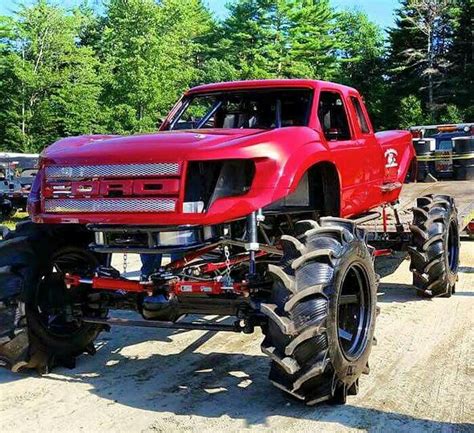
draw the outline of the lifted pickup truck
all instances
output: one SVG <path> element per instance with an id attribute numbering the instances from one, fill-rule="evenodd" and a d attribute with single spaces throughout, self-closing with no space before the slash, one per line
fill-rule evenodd
<path id="1" fill-rule="evenodd" d="M 368 372 L 368 360 L 374 337 L 378 278 L 374 270 L 374 257 L 398 250 L 409 251 L 414 283 L 421 296 L 449 296 L 455 291 L 459 254 L 459 226 L 454 201 L 450 196 L 432 194 L 418 198 L 408 225 L 401 220 L 396 206 L 403 184 L 415 176 L 416 158 L 409 131 L 374 132 L 362 99 L 356 90 L 338 84 L 308 80 L 271 80 L 211 84 L 189 90 L 172 110 L 157 133 L 127 137 L 113 136 L 87 136 L 63 139 L 44 150 L 29 201 L 30 222 L 18 225 L 0 245 L 0 295 L 4 315 L 11 318 L 4 335 L 8 337 L 0 349 L 5 363 L 14 370 L 33 367 L 45 372 L 57 363 L 73 367 L 76 355 L 95 352 L 93 343 L 99 332 L 113 324 L 186 329 L 201 329 L 250 333 L 260 326 L 265 336 L 261 349 L 271 360 L 270 379 L 277 387 L 310 405 L 324 401 L 345 403 L 347 395 L 357 394 L 361 375 Z M 111 254 L 173 255 L 167 266 L 157 266 L 139 281 L 127 279 L 109 265 Z M 234 325 L 182 320 L 187 314 L 236 316 Z M 120 320 L 109 316 L 112 309 L 135 310 L 142 320 Z M 363 226 L 380 219 L 382 223 L 367 231 Z"/>

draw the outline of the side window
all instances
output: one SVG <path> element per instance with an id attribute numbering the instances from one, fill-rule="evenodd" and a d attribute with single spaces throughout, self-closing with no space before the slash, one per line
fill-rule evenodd
<path id="1" fill-rule="evenodd" d="M 354 106 L 361 132 L 365 134 L 370 133 L 370 128 L 369 128 L 367 120 L 361 106 L 360 102 L 357 97 L 352 96 L 351 99 L 353 106 Z"/>
<path id="2" fill-rule="evenodd" d="M 338 92 L 321 91 L 318 110 L 318 115 L 320 123 L 323 129 L 323 132 L 327 140 L 335 141 L 350 140 L 351 138 L 351 134 L 348 120 L 342 97 Z"/>

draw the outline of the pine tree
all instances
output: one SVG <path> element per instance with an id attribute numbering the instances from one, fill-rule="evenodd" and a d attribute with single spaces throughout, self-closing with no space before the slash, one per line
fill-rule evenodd
<path id="1" fill-rule="evenodd" d="M 237 71 L 241 79 L 262 78 L 270 78 L 277 75 L 278 69 L 275 63 L 275 43 L 278 36 L 274 31 L 271 10 L 274 6 L 274 2 L 267 0 L 238 0 L 237 2 L 228 4 L 229 16 L 223 23 L 221 29 L 223 37 L 219 42 L 219 50 L 222 54 Z"/>
<path id="2" fill-rule="evenodd" d="M 464 121 L 474 121 L 474 95 L 472 90 L 474 86 L 474 0 L 456 0 L 450 11 L 451 12 L 453 31 L 452 46 L 448 54 L 448 56 L 451 66 L 448 77 L 447 98 L 450 103 L 458 107 L 464 114 Z"/>
<path id="3" fill-rule="evenodd" d="M 308 0 L 239 0 L 229 5 L 229 16 L 222 25 L 223 38 L 219 42 L 220 51 L 243 79 L 254 78 L 295 78 L 299 77 L 329 79 L 334 75 L 337 63 L 336 54 L 338 46 L 334 37 L 335 15 L 327 0 L 312 1 Z"/>
<path id="4" fill-rule="evenodd" d="M 291 26 L 289 32 L 290 55 L 288 72 L 289 76 L 321 79 L 328 80 L 334 79 L 338 65 L 337 54 L 341 47 L 336 34 L 337 30 L 336 15 L 328 0 L 294 0 L 289 2 L 289 6 Z"/>
<path id="5" fill-rule="evenodd" d="M 383 70 L 386 66 L 384 57 L 385 51 L 383 32 L 375 23 L 371 22 L 366 14 L 357 10 L 346 10 L 337 15 L 337 36 L 340 41 L 341 47 L 338 53 L 339 65 L 336 81 L 358 89 L 365 99 L 366 103 L 374 124 L 377 128 L 384 123 L 383 114 L 385 107 L 385 101 L 387 84 Z"/>
<path id="6" fill-rule="evenodd" d="M 399 10 L 395 28 L 390 33 L 392 71 L 394 75 L 394 84 L 402 94 L 413 94 L 419 92 L 432 117 L 432 121 L 436 120 L 437 112 L 445 102 L 446 93 L 444 90 L 448 72 L 452 66 L 448 55 L 451 43 L 452 33 L 452 23 L 450 11 L 454 0 L 404 0 Z"/>

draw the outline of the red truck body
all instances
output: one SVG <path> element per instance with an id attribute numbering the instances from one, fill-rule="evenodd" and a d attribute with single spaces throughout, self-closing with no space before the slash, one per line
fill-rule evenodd
<path id="1" fill-rule="evenodd" d="M 258 209 L 264 208 L 292 193 L 310 167 L 323 162 L 330 164 L 337 170 L 340 188 L 340 217 L 347 217 L 363 213 L 382 204 L 396 201 L 408 171 L 415 157 L 410 133 L 406 131 L 374 132 L 361 97 L 355 89 L 328 82 L 309 80 L 264 80 L 214 84 L 197 87 L 187 92 L 170 113 L 158 133 L 125 137 L 119 136 L 85 136 L 62 139 L 46 149 L 41 158 L 41 170 L 31 196 L 29 210 L 34 221 L 38 223 L 88 223 L 146 225 L 212 225 L 241 218 Z M 268 89 L 309 89 L 313 94 L 307 126 L 293 126 L 271 129 L 210 129 L 167 131 L 168 126 L 185 99 L 195 95 L 241 90 Z M 187 169 L 190 161 L 251 160 L 255 163 L 255 173 L 250 189 L 243 195 L 218 199 L 203 213 L 184 213 L 183 208 Z M 325 91 L 337 93 L 343 99 L 352 137 L 347 140 L 328 140 L 323 133 L 318 114 L 320 94 Z M 57 182 L 45 175 L 51 168 L 68 170 L 72 167 L 99 170 L 88 182 L 68 176 Z M 358 121 L 354 100 L 358 100 L 367 124 L 365 133 Z M 120 209 L 111 211 L 115 200 L 113 192 L 120 191 Z M 120 173 L 117 177 L 109 169 L 106 176 L 101 176 L 101 169 L 116 167 Z M 155 185 L 153 189 L 144 190 L 143 183 Z M 139 206 L 145 198 L 150 206 Z"/>
<path id="2" fill-rule="evenodd" d="M 7 300 L 10 328 L 7 335 L 30 336 L 15 344 L 0 345 L 0 353 L 16 370 L 18 365 L 47 370 L 57 362 L 71 367 L 79 353 L 94 353 L 93 341 L 104 328 L 112 325 L 252 333 L 259 326 L 263 334 L 262 350 L 271 360 L 269 379 L 279 388 L 310 405 L 326 401 L 345 403 L 348 395 L 357 395 L 361 375 L 367 372 L 375 328 L 378 280 L 374 265 L 375 257 L 400 251 L 410 254 L 413 283 L 422 296 L 450 296 L 454 293 L 459 265 L 459 228 L 454 198 L 437 193 L 417 198 L 410 222 L 402 219 L 396 204 L 405 181 L 412 178 L 416 160 L 409 131 L 375 133 L 358 91 L 338 84 L 307 80 L 272 80 L 214 84 L 191 89 L 176 104 L 157 133 L 132 136 L 90 136 L 62 139 L 44 151 L 28 203 L 33 222 L 24 221 L 0 243 L 0 282 L 0 301 Z M 139 254 L 142 262 L 139 282 L 127 272 L 127 254 Z M 134 312 L 145 320 L 118 319 L 108 315 L 118 309 Z M 209 323 L 205 316 L 231 316 L 237 319 L 233 324 Z M 113 255 L 123 254 L 123 273 L 111 265 Z M 186 315 L 203 316 L 203 320 L 182 321 Z M 22 348 L 18 354 L 9 352 L 10 346 Z M 26 320 L 16 318 L 25 310 Z M 163 264 L 163 254 L 171 261 Z M 382 205 L 382 211 L 369 212 Z"/>

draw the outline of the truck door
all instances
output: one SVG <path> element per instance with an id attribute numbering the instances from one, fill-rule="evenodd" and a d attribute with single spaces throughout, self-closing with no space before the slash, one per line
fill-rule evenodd
<path id="1" fill-rule="evenodd" d="M 358 142 L 368 150 L 369 150 L 369 156 L 365 173 L 365 181 L 375 187 L 374 192 L 377 191 L 377 195 L 386 175 L 384 167 L 386 158 L 385 157 L 384 152 L 374 133 L 368 114 L 362 101 L 359 95 L 354 94 L 349 97 L 352 111 L 352 117 L 354 120 Z"/>
<path id="2" fill-rule="evenodd" d="M 329 90 L 321 89 L 318 110 L 318 117 L 324 136 L 336 162 L 341 178 L 341 207 L 345 216 L 362 212 L 370 207 L 379 198 L 374 196 L 375 189 L 380 187 L 380 150 L 371 130 L 366 134 L 361 134 L 356 123 L 350 120 L 354 117 L 354 109 L 350 106 L 351 100 L 344 98 L 340 92 L 334 89 Z"/>

